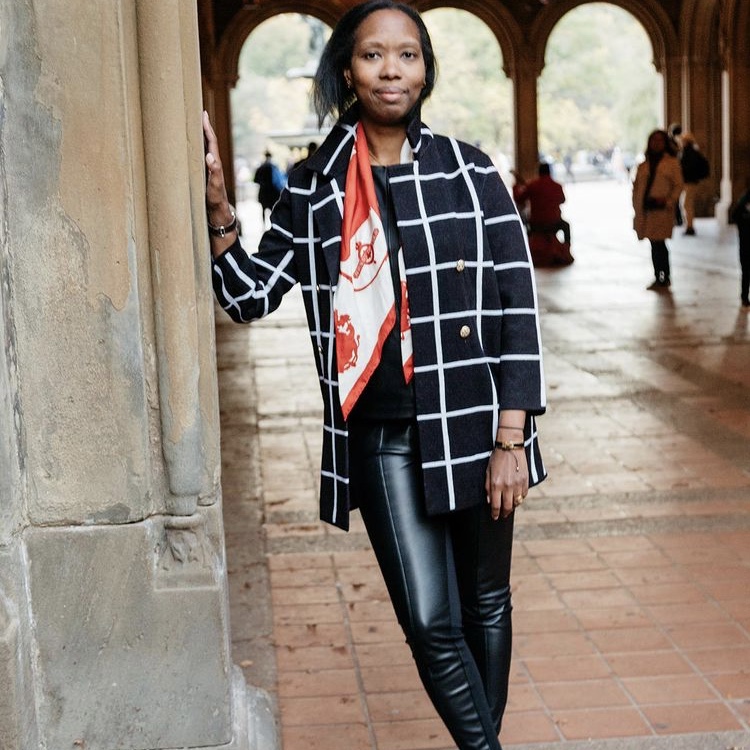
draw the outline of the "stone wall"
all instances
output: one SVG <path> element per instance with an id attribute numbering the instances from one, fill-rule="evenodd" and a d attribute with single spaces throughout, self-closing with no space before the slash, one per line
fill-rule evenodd
<path id="1" fill-rule="evenodd" d="M 197 747 L 255 748 L 262 734 L 264 750 L 276 742 L 265 696 L 248 689 L 231 664 L 219 474 L 218 412 L 204 212 L 200 82 L 195 6 L 183 0 L 66 0 L 23 0 L 0 4 L 0 318 L 6 346 L 0 361 L 0 685 L 0 746 L 5 750 L 63 749 L 116 750 Z"/>

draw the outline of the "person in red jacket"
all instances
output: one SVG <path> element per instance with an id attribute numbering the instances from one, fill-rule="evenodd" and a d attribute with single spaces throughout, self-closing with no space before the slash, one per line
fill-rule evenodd
<path id="1" fill-rule="evenodd" d="M 529 210 L 529 232 L 554 233 L 562 229 L 565 244 L 570 245 L 570 224 L 562 218 L 560 206 L 566 201 L 562 185 L 554 180 L 551 175 L 550 164 L 543 162 L 539 164 L 537 178 L 528 183 L 516 172 L 512 173 L 516 180 L 513 190 L 513 197 L 519 207 L 528 202 Z"/>

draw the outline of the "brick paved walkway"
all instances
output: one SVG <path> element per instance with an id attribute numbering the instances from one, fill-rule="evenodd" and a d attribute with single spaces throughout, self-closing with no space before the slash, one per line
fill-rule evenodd
<path id="1" fill-rule="evenodd" d="M 576 263 L 568 269 L 537 272 L 550 406 L 539 427 L 550 478 L 532 492 L 518 516 L 513 575 L 515 640 L 510 700 L 501 738 L 505 747 L 555 748 L 750 748 L 750 315 L 739 308 L 735 235 L 721 236 L 711 220 L 697 221 L 698 237 L 676 236 L 672 243 L 673 285 L 671 295 L 645 291 L 650 279 L 649 249 L 628 231 L 627 186 L 604 183 L 568 187 Z M 271 318 L 244 329 L 217 317 L 217 353 L 220 377 L 224 466 L 224 500 L 234 656 L 249 682 L 267 688 L 277 699 L 284 750 L 446 750 L 454 747 L 423 693 L 357 514 L 348 535 L 317 522 L 317 475 L 320 445 L 320 398 L 299 298 L 295 293 Z M 243 206 L 250 233 L 257 205 Z"/>

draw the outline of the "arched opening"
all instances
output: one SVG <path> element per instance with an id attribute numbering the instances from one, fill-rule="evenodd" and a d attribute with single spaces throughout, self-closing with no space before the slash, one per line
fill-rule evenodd
<path id="1" fill-rule="evenodd" d="M 628 165 L 642 149 L 647 133 L 657 126 L 663 126 L 661 110 L 661 77 L 653 66 L 654 53 L 645 30 L 631 14 L 619 7 L 606 3 L 591 3 L 574 8 L 558 22 L 549 38 L 545 53 L 545 66 L 539 82 L 539 142 L 542 156 L 558 162 L 572 160 L 572 176 L 578 171 L 579 177 L 604 175 L 611 172 L 613 155 L 619 155 Z"/>
<path id="2" fill-rule="evenodd" d="M 539 138 L 540 159 L 552 163 L 554 177 L 565 184 L 566 201 L 562 211 L 572 225 L 574 255 L 577 246 L 621 247 L 636 244 L 632 230 L 631 171 L 642 155 L 648 133 L 656 127 L 666 127 L 663 117 L 664 83 L 654 64 L 655 53 L 650 38 L 638 19 L 622 8 L 610 3 L 587 3 L 573 8 L 560 19 L 550 33 L 545 50 L 545 62 L 538 88 Z"/>
<path id="3" fill-rule="evenodd" d="M 259 211 L 256 204 L 257 188 L 252 181 L 254 173 L 267 149 L 278 166 L 286 169 L 306 153 L 307 143 L 323 139 L 309 104 L 310 83 L 322 48 L 330 33 L 330 27 L 315 17 L 292 13 L 283 13 L 266 20 L 254 28 L 243 44 L 238 61 L 238 82 L 231 91 L 232 133 L 237 202 L 244 233 L 251 235 L 250 245 L 260 232 Z M 483 21 L 470 12 L 453 8 L 439 8 L 424 13 L 439 65 L 438 83 L 431 98 L 425 105 L 423 119 L 435 132 L 447 134 L 478 145 L 492 157 L 503 175 L 507 177 L 514 161 L 513 148 L 514 141 L 512 85 L 503 72 L 503 57 L 496 37 Z"/>
<path id="4" fill-rule="evenodd" d="M 423 17 L 430 33 L 439 67 L 438 83 L 430 100 L 425 105 L 422 117 L 434 132 L 453 136 L 461 140 L 478 145 L 492 157 L 502 174 L 507 174 L 514 161 L 514 141 L 512 83 L 503 73 L 503 58 L 497 40 L 488 26 L 480 19 L 470 12 L 453 8 L 440 8 L 423 12 Z"/>
<path id="5" fill-rule="evenodd" d="M 321 52 L 331 28 L 315 17 L 293 13 L 283 13 L 266 20 L 254 29 L 243 44 L 238 61 L 238 83 L 231 93 L 232 131 L 237 202 L 245 233 L 258 234 L 262 226 L 256 226 L 259 211 L 251 204 L 257 201 L 257 186 L 252 180 L 267 151 L 278 168 L 284 172 L 307 153 L 308 145 L 311 141 L 319 142 L 322 137 L 310 105 L 311 79 L 315 72 Z"/>

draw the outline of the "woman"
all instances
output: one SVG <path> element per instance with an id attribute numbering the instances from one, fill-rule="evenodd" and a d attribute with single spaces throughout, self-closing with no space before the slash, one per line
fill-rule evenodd
<path id="1" fill-rule="evenodd" d="M 476 148 L 432 133 L 419 119 L 421 105 L 433 89 L 437 69 L 427 29 L 416 11 L 388 0 L 372 0 L 345 13 L 325 48 L 314 83 L 314 100 L 320 121 L 335 111 L 341 118 L 316 153 L 291 173 L 255 255 L 247 256 L 236 238 L 234 213 L 228 203 L 214 133 L 204 115 L 207 144 L 207 203 L 217 298 L 234 320 L 244 322 L 271 312 L 294 283 L 301 284 L 324 404 L 324 439 L 320 497 L 322 519 L 346 529 L 350 509 L 359 507 L 394 606 L 427 692 L 461 750 L 499 750 L 497 737 L 506 700 L 511 648 L 510 565 L 514 510 L 545 474 L 537 444 L 534 416 L 544 411 L 545 399 L 534 278 L 519 216 L 490 159 Z"/>
<path id="2" fill-rule="evenodd" d="M 683 187 L 680 164 L 674 153 L 669 136 L 665 130 L 655 130 L 649 136 L 644 161 L 638 166 L 633 187 L 634 226 L 638 239 L 646 239 L 650 241 L 655 280 L 648 288 L 654 290 L 667 290 L 671 286 L 669 254 L 666 240 L 671 238 L 675 219 L 675 207 L 678 203 Z"/>

